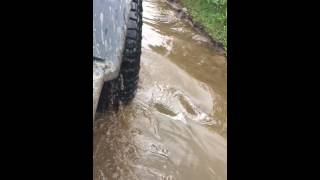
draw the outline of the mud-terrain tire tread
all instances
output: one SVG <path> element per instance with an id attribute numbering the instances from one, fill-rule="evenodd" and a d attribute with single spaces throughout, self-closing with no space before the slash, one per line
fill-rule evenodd
<path id="1" fill-rule="evenodd" d="M 118 78 L 104 83 L 100 96 L 99 102 L 98 103 L 97 112 L 104 112 L 107 110 L 114 110 L 118 111 L 119 104 L 120 100 L 123 104 L 128 104 L 134 97 L 138 87 L 140 64 L 141 47 L 142 33 L 142 0 L 132 0 L 128 23 L 124 49 L 123 52 L 122 62 L 120 72 Z"/>
<path id="2" fill-rule="evenodd" d="M 141 49 L 142 31 L 142 0 L 132 0 L 132 5 L 130 11 L 126 37 L 125 46 L 120 73 L 120 75 L 122 80 L 122 84 L 120 90 L 119 96 L 122 103 L 126 104 L 130 102 L 134 98 L 136 91 L 138 87 L 139 76 L 140 64 Z"/>

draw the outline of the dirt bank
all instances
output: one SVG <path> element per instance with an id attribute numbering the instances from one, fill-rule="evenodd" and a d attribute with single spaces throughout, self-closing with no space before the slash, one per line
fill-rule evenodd
<path id="1" fill-rule="evenodd" d="M 208 33 L 203 25 L 199 22 L 193 19 L 190 13 L 186 8 L 182 6 L 181 0 L 164 0 L 168 5 L 178 13 L 178 18 L 180 18 L 188 22 L 193 28 L 204 36 L 208 38 L 213 47 L 219 52 L 223 53 L 226 57 L 226 49 L 223 44 L 213 37 Z"/>

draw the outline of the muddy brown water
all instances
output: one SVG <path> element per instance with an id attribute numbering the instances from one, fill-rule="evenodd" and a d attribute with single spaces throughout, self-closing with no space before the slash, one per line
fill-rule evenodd
<path id="1" fill-rule="evenodd" d="M 226 110 L 227 90 L 227 65 L 225 57 L 217 54 L 210 46 L 206 39 L 196 32 L 186 23 L 176 17 L 176 13 L 162 0 L 143 0 L 143 34 L 141 64 L 139 87 L 136 97 L 129 106 L 122 107 L 118 113 L 97 114 L 94 130 L 93 158 L 94 162 L 93 173 L 94 180 L 116 179 L 171 180 L 171 179 L 188 180 L 202 179 L 223 180 L 227 179 L 227 115 Z"/>

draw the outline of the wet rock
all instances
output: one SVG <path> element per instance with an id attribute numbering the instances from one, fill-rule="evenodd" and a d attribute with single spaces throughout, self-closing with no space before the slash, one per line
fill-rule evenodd
<path id="1" fill-rule="evenodd" d="M 187 14 L 183 11 L 180 9 L 178 10 L 177 11 L 177 17 L 180 19 L 185 19 L 187 16 Z"/>
<path id="2" fill-rule="evenodd" d="M 182 8 L 183 13 L 184 12 L 187 12 L 187 8 L 183 7 L 185 8 Z"/>

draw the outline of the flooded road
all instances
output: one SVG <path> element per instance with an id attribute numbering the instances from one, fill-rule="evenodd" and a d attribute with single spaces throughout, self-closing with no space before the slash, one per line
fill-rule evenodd
<path id="1" fill-rule="evenodd" d="M 94 180 L 115 179 L 127 179 L 166 180 L 172 179 L 191 180 L 198 179 L 227 180 L 227 110 L 226 106 L 227 94 L 227 66 L 225 58 L 215 53 L 205 38 L 196 32 L 187 24 L 180 19 L 176 18 L 176 14 L 163 0 L 143 0 L 143 33 L 140 78 L 137 95 L 130 105 L 122 108 L 117 114 L 109 113 L 97 115 L 94 131 L 93 157 L 94 161 Z"/>

